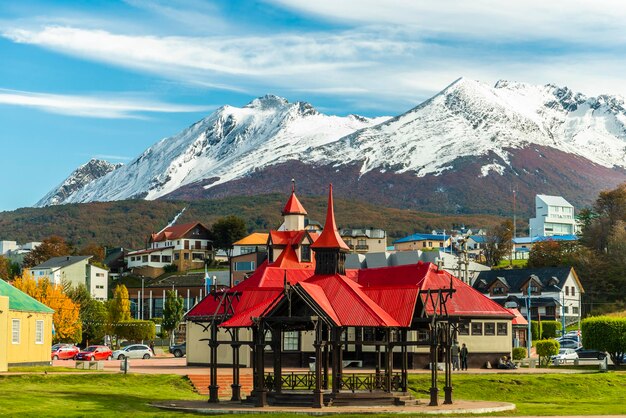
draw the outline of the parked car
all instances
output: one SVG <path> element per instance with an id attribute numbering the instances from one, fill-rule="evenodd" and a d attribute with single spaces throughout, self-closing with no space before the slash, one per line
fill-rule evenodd
<path id="1" fill-rule="evenodd" d="M 186 355 L 186 342 L 177 345 L 173 345 L 169 347 L 169 351 L 176 357 L 180 358 Z"/>
<path id="2" fill-rule="evenodd" d="M 570 348 L 561 348 L 558 354 L 551 357 L 551 360 L 560 363 L 564 363 L 568 361 L 573 361 L 577 359 L 578 359 L 578 355 L 574 349 Z"/>
<path id="3" fill-rule="evenodd" d="M 61 359 L 65 360 L 70 359 L 74 359 L 79 352 L 80 352 L 79 348 L 71 344 L 54 344 L 51 349 L 51 360 L 57 360 Z"/>
<path id="4" fill-rule="evenodd" d="M 84 350 L 79 352 L 76 356 L 76 360 L 96 361 L 103 360 L 112 360 L 112 352 L 109 347 L 101 345 L 93 345 L 88 347 Z"/>
<path id="5" fill-rule="evenodd" d="M 586 358 L 602 360 L 608 355 L 606 353 L 598 350 L 586 349 L 582 347 L 579 348 L 575 350 L 579 358 Z"/>
<path id="6" fill-rule="evenodd" d="M 119 350 L 114 351 L 112 354 L 114 359 L 122 360 L 125 358 L 139 358 L 148 359 L 155 356 L 154 354 L 149 346 L 141 344 L 133 344 L 123 348 Z"/>
<path id="7" fill-rule="evenodd" d="M 576 349 L 583 346 L 582 345 L 579 338 L 578 340 L 578 337 L 561 337 L 556 339 L 560 344 L 560 348 L 569 348 Z"/>

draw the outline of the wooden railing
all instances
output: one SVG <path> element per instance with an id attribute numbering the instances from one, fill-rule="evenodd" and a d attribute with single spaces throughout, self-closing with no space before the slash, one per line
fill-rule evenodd
<path id="1" fill-rule="evenodd" d="M 398 391 L 402 390 L 402 382 L 400 373 L 392 373 L 391 378 L 388 374 L 364 373 L 343 373 L 340 379 L 340 390 L 346 390 L 354 392 L 359 391 L 367 391 L 386 390 L 389 379 L 391 379 L 391 391 Z M 315 388 L 316 378 L 314 373 L 298 373 L 292 372 L 290 373 L 281 375 L 281 388 L 295 390 L 311 390 Z M 267 372 L 264 380 L 266 389 L 272 390 L 276 387 L 273 373 Z"/>

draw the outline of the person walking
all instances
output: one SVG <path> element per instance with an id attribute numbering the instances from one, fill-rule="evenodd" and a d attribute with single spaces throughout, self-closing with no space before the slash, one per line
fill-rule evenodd
<path id="1" fill-rule="evenodd" d="M 461 369 L 462 370 L 467 370 L 468 368 L 467 364 L 468 356 L 468 350 L 465 343 L 463 343 L 460 351 Z"/>
<path id="2" fill-rule="evenodd" d="M 460 369 L 459 360 L 460 349 L 457 341 L 454 341 L 451 347 L 452 366 L 453 370 L 458 370 Z"/>

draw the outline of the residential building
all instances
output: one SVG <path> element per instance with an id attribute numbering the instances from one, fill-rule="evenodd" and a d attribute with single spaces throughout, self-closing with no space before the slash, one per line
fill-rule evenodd
<path id="1" fill-rule="evenodd" d="M 340 229 L 340 235 L 341 237 L 353 253 L 361 253 L 382 252 L 386 251 L 387 243 L 387 236 L 385 230 L 376 228 L 370 228 L 366 229 Z"/>
<path id="2" fill-rule="evenodd" d="M 4 255 L 19 248 L 16 241 L 9 241 L 3 240 L 1 241 L 0 242 L 0 255 Z"/>
<path id="3" fill-rule="evenodd" d="M 425 234 L 417 233 L 397 240 L 393 242 L 396 251 L 404 251 L 429 250 L 445 248 L 449 247 L 451 243 L 451 235 L 435 234 Z"/>
<path id="4" fill-rule="evenodd" d="M 536 195 L 535 200 L 535 205 L 536 217 L 529 219 L 530 237 L 539 236 L 570 235 L 576 234 L 576 222 L 574 214 L 574 207 L 561 196 Z"/>
<path id="5" fill-rule="evenodd" d="M 0 279 L 0 372 L 7 371 L 7 367 L 14 366 L 50 365 L 50 356 L 52 341 L 53 310 L 4 281 Z"/>
<path id="6" fill-rule="evenodd" d="M 533 245 L 539 242 L 552 241 L 567 243 L 568 242 L 574 242 L 578 240 L 577 235 L 554 235 L 550 236 L 517 237 L 512 239 L 514 248 L 514 259 L 528 259 Z"/>
<path id="7" fill-rule="evenodd" d="M 536 320 L 553 320 L 562 321 L 563 314 L 567 325 L 578 322 L 581 314 L 581 297 L 584 290 L 576 273 L 572 267 L 544 267 L 546 268 L 526 269 L 496 270 L 480 272 L 473 283 L 473 287 L 502 306 L 519 309 L 524 317 L 528 317 L 527 303 L 529 286 L 530 290 L 531 319 Z"/>
<path id="8" fill-rule="evenodd" d="M 152 234 L 146 249 L 128 252 L 124 257 L 128 267 L 135 273 L 149 277 L 157 277 L 163 273 L 166 266 L 173 265 L 181 272 L 193 269 L 200 269 L 204 267 L 206 261 L 213 259 L 214 253 L 209 229 L 199 222 L 193 222 L 179 225 L 169 226 L 158 233 Z"/>
<path id="9" fill-rule="evenodd" d="M 233 243 L 232 257 L 250 253 L 257 252 L 267 252 L 267 245 L 269 234 L 267 233 L 253 233 Z"/>
<path id="10" fill-rule="evenodd" d="M 92 256 L 63 256 L 52 258 L 32 268 L 31 273 L 37 282 L 45 277 L 53 284 L 69 283 L 73 285 L 84 284 L 92 296 L 97 300 L 107 300 L 108 292 L 108 270 L 88 263 Z"/>

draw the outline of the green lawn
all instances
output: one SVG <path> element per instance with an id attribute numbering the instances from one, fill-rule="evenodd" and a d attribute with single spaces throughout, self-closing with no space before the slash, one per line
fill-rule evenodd
<path id="1" fill-rule="evenodd" d="M 580 374 L 486 374 L 482 375 L 458 374 L 453 375 L 454 397 L 467 400 L 486 400 L 510 402 L 515 403 L 517 407 L 516 413 L 498 415 L 587 415 L 626 414 L 626 372 L 601 373 L 597 372 Z M 410 377 L 410 387 L 417 389 L 416 397 L 428 399 L 430 383 L 428 375 L 415 375 Z M 443 382 L 439 386 L 443 397 Z"/>
<path id="2" fill-rule="evenodd" d="M 190 384 L 184 377 L 167 375 L 74 374 L 68 375 L 32 374 L 15 376 L 0 376 L 0 416 L 34 416 L 38 417 L 75 416 L 179 416 L 183 414 L 159 410 L 149 406 L 150 401 L 188 399 L 207 399 L 193 392 Z M 626 372 L 597 373 L 580 374 L 480 374 L 454 374 L 454 395 L 456 399 L 505 401 L 515 403 L 519 409 L 512 413 L 501 413 L 497 415 L 561 415 L 626 414 Z M 428 399 L 429 375 L 422 374 L 410 376 L 410 385 L 417 397 Z"/>
<path id="3" fill-rule="evenodd" d="M 179 413 L 170 413 L 148 406 L 150 402 L 159 400 L 180 399 L 205 399 L 195 393 L 185 377 L 168 375 L 75 374 L 65 375 L 39 375 L 0 376 L 0 416 L 40 417 L 73 416 L 179 416 Z"/>

